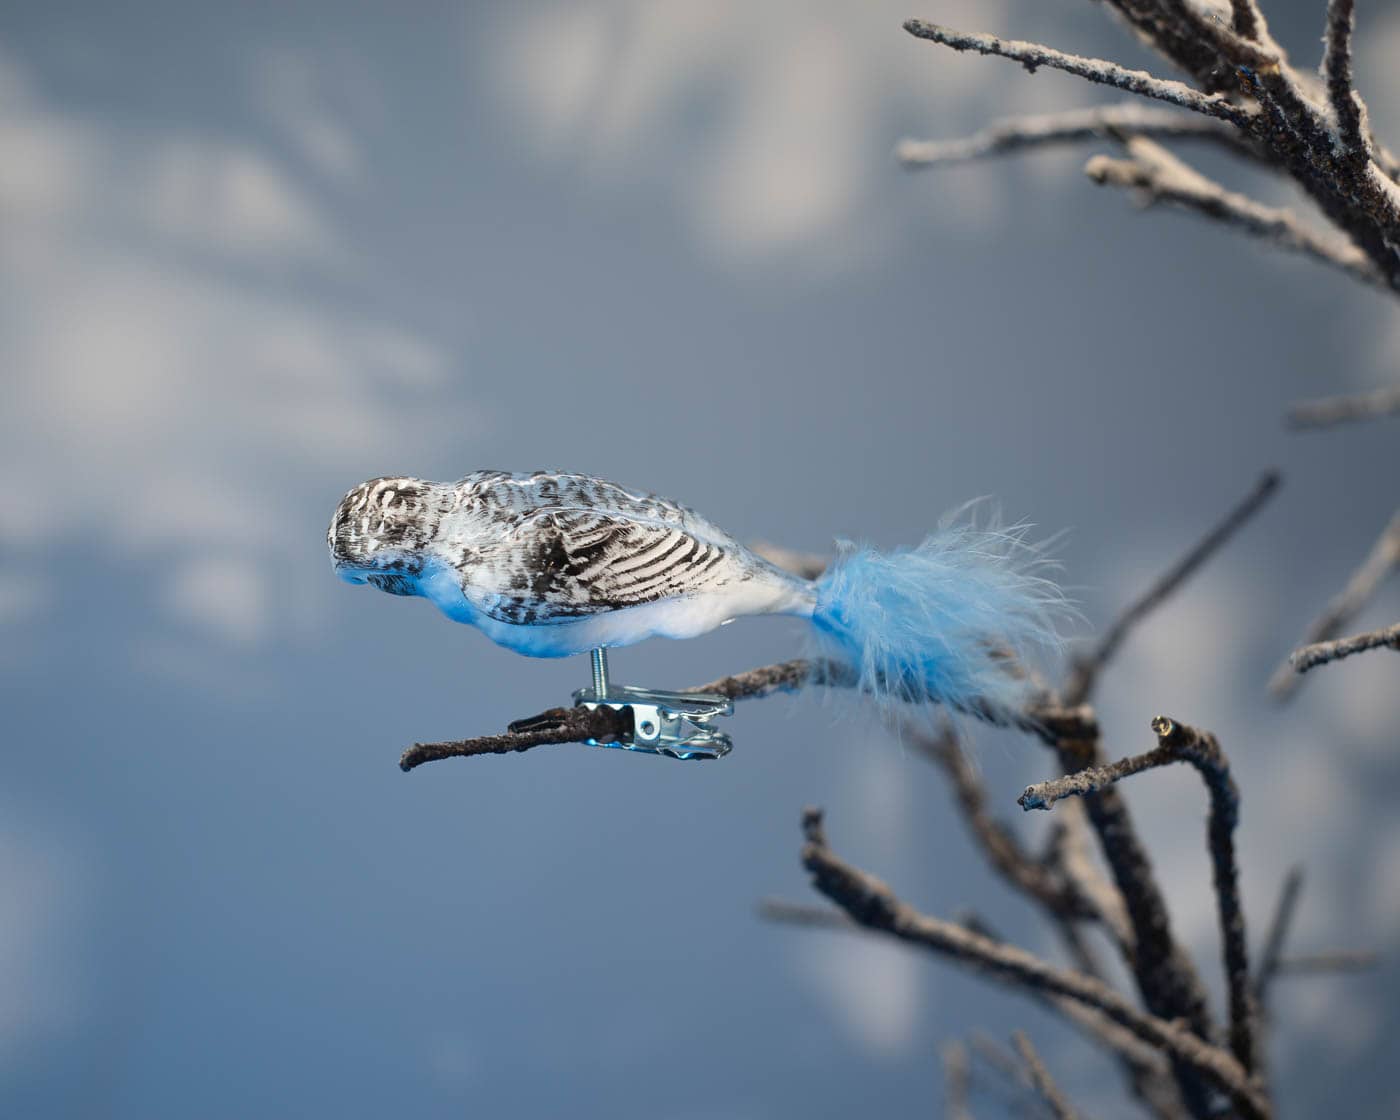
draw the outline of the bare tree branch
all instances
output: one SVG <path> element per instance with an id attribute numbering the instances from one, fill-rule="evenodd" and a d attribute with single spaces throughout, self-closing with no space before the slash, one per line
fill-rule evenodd
<path id="1" fill-rule="evenodd" d="M 1400 413 L 1400 386 L 1390 386 L 1362 394 L 1331 397 L 1297 403 L 1290 408 L 1287 415 L 1288 425 L 1296 429 L 1324 428 L 1347 422 L 1377 418 Z"/>
<path id="2" fill-rule="evenodd" d="M 809 808 L 804 814 L 803 864 L 812 875 L 815 887 L 848 913 L 857 922 L 951 958 L 1023 991 L 1053 993 L 1097 1009 L 1144 1041 L 1197 1071 L 1204 1079 L 1229 1096 L 1243 1115 L 1253 1118 L 1268 1118 L 1272 1110 L 1262 1089 L 1231 1054 L 1201 1039 L 1183 1024 L 1146 1014 L 1099 980 L 1076 973 L 1059 971 L 1026 951 L 985 938 L 956 925 L 923 915 L 898 899 L 886 884 L 836 857 L 827 846 L 820 811 Z"/>
<path id="3" fill-rule="evenodd" d="M 1125 142 L 1131 157 L 1125 160 L 1104 156 L 1091 157 L 1084 170 L 1095 183 L 1135 189 L 1146 204 L 1171 203 L 1229 225 L 1280 249 L 1306 255 L 1372 285 L 1389 289 L 1388 279 L 1379 272 L 1364 251 L 1345 239 L 1308 229 L 1290 210 L 1270 207 L 1208 179 L 1149 138 L 1130 135 Z"/>
<path id="4" fill-rule="evenodd" d="M 1278 488 L 1280 481 L 1278 472 L 1270 470 L 1262 475 L 1251 491 L 1150 587 L 1120 613 L 1087 656 L 1076 659 L 1065 692 L 1067 704 L 1082 704 L 1091 694 L 1100 674 L 1135 626 L 1167 599 L 1261 509 Z"/>
<path id="5" fill-rule="evenodd" d="M 1028 787 L 1019 800 L 1024 809 L 1049 809 L 1062 797 L 1089 794 L 1132 774 L 1176 762 L 1188 762 L 1198 770 L 1207 785 L 1211 802 L 1208 831 L 1230 1003 L 1231 1045 L 1236 1057 L 1247 1070 L 1255 1065 L 1255 1012 L 1251 993 L 1247 943 L 1233 836 L 1238 821 L 1239 793 L 1225 757 L 1214 737 L 1160 715 L 1151 722 L 1160 744 L 1153 751 Z"/>
<path id="6" fill-rule="evenodd" d="M 1289 662 L 1298 674 L 1302 674 L 1317 666 L 1330 663 L 1358 653 L 1380 648 L 1387 648 L 1400 651 L 1400 623 L 1390 627 L 1331 641 L 1311 644 L 1297 649 L 1290 655 Z"/>
<path id="7" fill-rule="evenodd" d="M 1183 114 L 1173 109 L 1159 109 L 1131 102 L 1126 104 L 1004 118 L 965 138 L 945 140 L 903 140 L 897 145 L 896 156 L 906 168 L 916 169 L 979 159 L 1053 145 L 1134 135 L 1191 140 L 1205 140 L 1242 155 L 1257 156 L 1256 150 L 1247 143 L 1238 129 L 1218 120 Z"/>
<path id="8" fill-rule="evenodd" d="M 1143 71 L 1131 70 L 1109 61 L 1068 54 L 1040 44 L 1017 40 L 1003 40 L 987 34 L 961 32 L 919 19 L 905 21 L 904 27 L 911 35 L 945 45 L 959 52 L 973 50 L 984 55 L 994 55 L 1017 61 L 1030 72 L 1042 66 L 1070 73 L 1090 81 L 1177 105 L 1195 112 L 1241 125 L 1248 123 L 1250 113 L 1220 95 L 1203 93 L 1181 82 L 1157 78 Z"/>
<path id="9" fill-rule="evenodd" d="M 1340 594 L 1334 598 L 1308 628 L 1300 645 L 1309 646 L 1330 641 L 1360 612 L 1382 583 L 1400 564 L 1400 512 L 1397 512 L 1376 542 L 1362 564 L 1353 574 Z M 1296 691 L 1301 681 L 1301 676 L 1289 659 L 1275 671 L 1269 683 L 1269 688 L 1274 697 L 1281 701 L 1290 698 Z"/>
<path id="10" fill-rule="evenodd" d="M 1054 1080 L 1025 1032 L 1017 1030 L 1012 1036 L 1013 1043 L 1027 1070 L 1031 1083 L 1057 1120 L 1076 1120 L 1077 1115 Z"/>

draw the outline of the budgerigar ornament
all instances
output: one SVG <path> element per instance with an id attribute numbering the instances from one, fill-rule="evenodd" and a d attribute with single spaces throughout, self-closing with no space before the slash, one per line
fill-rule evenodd
<path id="1" fill-rule="evenodd" d="M 631 709 L 634 732 L 624 741 L 604 744 L 680 758 L 714 758 L 728 753 L 731 741 L 712 722 L 733 710 L 727 698 L 619 686 L 608 681 L 606 651 L 654 637 L 693 638 L 741 616 L 784 613 L 809 619 L 824 656 L 846 667 L 860 688 L 886 703 L 931 702 L 984 715 L 1016 709 L 1024 687 L 1007 665 L 1057 641 L 1055 623 L 1065 604 L 1056 584 L 1039 574 L 1044 560 L 1019 532 L 948 522 L 915 547 L 886 553 L 845 545 L 819 580 L 806 580 L 768 562 L 693 511 L 672 501 L 579 473 L 478 471 L 450 484 L 399 476 L 372 479 L 348 491 L 332 518 L 327 537 L 332 563 L 341 578 L 398 595 L 426 597 L 452 620 L 473 624 L 498 644 L 531 657 L 591 654 L 594 686 L 575 693 L 576 704 Z"/>

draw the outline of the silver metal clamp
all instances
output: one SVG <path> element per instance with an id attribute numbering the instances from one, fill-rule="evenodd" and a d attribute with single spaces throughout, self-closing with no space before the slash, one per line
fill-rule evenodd
<path id="1" fill-rule="evenodd" d="M 602 707 L 629 712 L 632 718 L 632 730 L 611 743 L 588 739 L 589 745 L 616 748 L 685 760 L 722 758 L 732 750 L 731 737 L 713 727 L 712 720 L 733 714 L 733 701 L 726 697 L 712 694 L 671 692 L 611 684 L 608 679 L 606 651 L 592 650 L 593 686 L 574 691 L 574 704 L 592 710 Z"/>

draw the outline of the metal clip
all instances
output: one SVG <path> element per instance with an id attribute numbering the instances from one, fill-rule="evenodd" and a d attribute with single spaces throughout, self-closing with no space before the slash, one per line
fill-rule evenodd
<path id="1" fill-rule="evenodd" d="M 631 712 L 633 730 L 617 741 L 609 742 L 588 741 L 589 745 L 617 748 L 685 760 L 722 758 L 733 748 L 729 736 L 713 727 L 711 721 L 718 717 L 732 715 L 734 703 L 727 697 L 710 694 L 669 692 L 609 684 L 605 650 L 592 650 L 594 685 L 573 692 L 574 704 L 592 710 L 602 706 Z"/>

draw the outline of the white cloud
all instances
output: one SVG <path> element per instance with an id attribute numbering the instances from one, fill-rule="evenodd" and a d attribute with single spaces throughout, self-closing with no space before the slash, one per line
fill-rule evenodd
<path id="1" fill-rule="evenodd" d="M 153 239 L 264 262 L 332 256 L 342 251 L 308 195 L 266 155 L 248 144 L 197 136 L 139 133 L 100 126 L 76 116 L 51 110 L 19 66 L 0 58 L 0 86 L 13 91 L 0 105 L 0 207 L 10 234 L 47 235 L 120 236 L 153 249 Z M 16 246 L 8 246 L 6 255 L 13 258 Z"/>
<path id="2" fill-rule="evenodd" d="M 878 179 L 893 175 L 893 121 L 900 110 L 915 107 L 939 128 L 956 128 L 974 94 L 985 101 L 1000 88 L 995 67 L 970 65 L 913 44 L 898 25 L 905 14 L 890 6 L 853 20 L 849 4 L 793 1 L 755 6 L 727 0 L 701 5 L 651 4 L 628 0 L 595 0 L 552 10 L 514 6 L 474 42 L 487 62 L 484 71 L 542 160 L 569 162 L 591 180 L 617 188 L 646 181 L 671 191 L 699 246 L 722 258 L 801 249 L 832 261 L 856 259 L 891 241 L 892 228 L 874 203 Z M 952 2 L 940 15 L 949 22 L 996 30 L 1004 7 L 999 3 Z M 941 216 L 953 223 L 979 211 L 965 181 L 940 183 Z"/>
<path id="3" fill-rule="evenodd" d="M 471 418 L 442 416 L 429 399 L 451 366 L 447 354 L 410 327 L 306 295 L 293 279 L 271 284 L 263 267 L 340 271 L 346 258 L 332 223 L 288 168 L 247 142 L 116 128 L 54 110 L 14 64 L 0 59 L 0 85 L 20 91 L 0 106 L 0 215 L 7 224 L 0 254 L 0 466 L 26 485 L 0 490 L 0 526 L 8 545 L 31 557 L 59 538 L 80 532 L 83 549 L 119 549 L 160 563 L 172 582 L 161 591 L 171 613 L 236 646 L 276 637 L 279 613 L 269 608 L 271 577 L 285 583 L 289 556 L 322 532 L 291 507 L 305 487 L 289 487 L 286 479 L 328 477 L 326 513 L 346 486 L 438 432 L 470 430 Z"/>
<path id="4" fill-rule="evenodd" d="M 303 159 L 327 178 L 344 185 L 358 185 L 365 177 L 365 157 L 361 145 L 345 115 L 332 106 L 350 93 L 363 98 L 367 86 L 366 75 L 357 72 L 351 79 L 315 57 L 283 48 L 269 52 L 260 59 L 254 74 L 256 100 L 273 124 L 290 140 Z"/>
<path id="5" fill-rule="evenodd" d="M 264 155 L 250 148 L 232 144 L 217 144 L 194 138 L 166 140 L 154 145 L 135 190 L 151 228 L 178 240 L 257 258 L 272 253 L 285 256 L 329 253 L 334 241 L 308 197 Z"/>
<path id="6" fill-rule="evenodd" d="M 921 1009 L 924 974 L 923 962 L 905 946 L 863 935 L 814 934 L 801 940 L 793 957 L 802 979 L 825 1000 L 852 1038 L 876 1056 L 895 1057 L 907 1054 L 912 1044 Z"/>
<path id="7" fill-rule="evenodd" d="M 188 562 L 171 576 L 166 591 L 168 608 L 178 617 L 193 623 L 227 640 L 245 645 L 254 643 L 264 636 L 269 619 L 266 589 L 252 560 L 216 555 Z"/>

